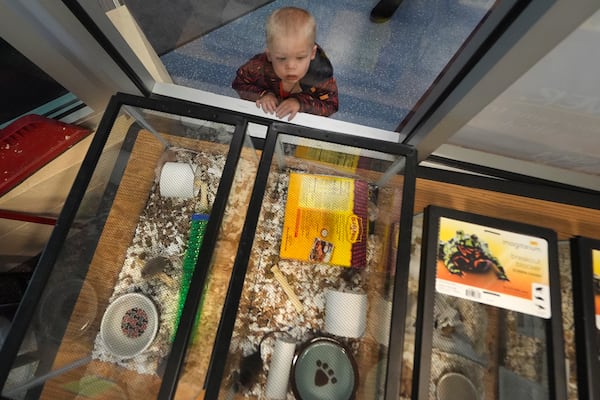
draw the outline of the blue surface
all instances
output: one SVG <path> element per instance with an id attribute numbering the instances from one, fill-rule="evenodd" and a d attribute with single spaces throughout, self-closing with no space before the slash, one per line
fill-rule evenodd
<path id="1" fill-rule="evenodd" d="M 404 0 L 390 21 L 379 25 L 369 21 L 369 14 L 376 1 L 343 0 L 326 2 L 277 0 L 237 19 L 161 57 L 162 61 L 176 83 L 182 85 L 233 97 L 238 97 L 230 85 L 238 67 L 255 54 L 264 50 L 264 21 L 273 10 L 282 6 L 293 5 L 307 9 L 314 15 L 318 25 L 317 40 L 332 61 L 340 95 L 340 109 L 332 118 L 393 131 L 434 81 L 484 16 L 493 0 Z"/>

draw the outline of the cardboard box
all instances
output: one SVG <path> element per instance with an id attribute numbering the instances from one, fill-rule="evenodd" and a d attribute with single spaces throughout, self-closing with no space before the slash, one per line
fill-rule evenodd
<path id="1" fill-rule="evenodd" d="M 363 268 L 366 264 L 368 189 L 367 182 L 350 178 L 322 175 L 291 173 L 287 198 L 280 256 L 284 258 L 349 267 Z"/>

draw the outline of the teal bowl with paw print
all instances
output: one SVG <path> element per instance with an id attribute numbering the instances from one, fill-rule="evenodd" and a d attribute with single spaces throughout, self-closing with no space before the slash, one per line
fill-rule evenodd
<path id="1" fill-rule="evenodd" d="M 297 399 L 308 400 L 348 400 L 354 398 L 358 384 L 358 369 L 354 358 L 348 349 L 341 343 L 331 337 L 317 337 L 305 343 L 299 350 L 293 360 L 291 377 L 292 389 Z"/>

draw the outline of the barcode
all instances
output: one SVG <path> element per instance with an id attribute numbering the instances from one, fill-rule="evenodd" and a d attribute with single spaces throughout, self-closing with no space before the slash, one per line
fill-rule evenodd
<path id="1" fill-rule="evenodd" d="M 481 298 L 481 294 L 478 290 L 472 289 L 465 289 L 465 294 L 467 297 L 476 298 L 478 299 Z"/>

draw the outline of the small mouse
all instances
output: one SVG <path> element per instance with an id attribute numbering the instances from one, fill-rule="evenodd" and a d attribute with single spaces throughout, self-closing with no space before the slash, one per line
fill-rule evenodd
<path id="1" fill-rule="evenodd" d="M 261 356 L 260 345 L 259 345 L 258 349 L 252 353 L 241 358 L 239 370 L 238 381 L 241 388 L 250 389 L 257 381 L 259 373 L 262 372 L 263 366 L 263 361 Z"/>
<path id="2" fill-rule="evenodd" d="M 171 261 L 166 257 L 162 256 L 158 256 L 152 258 L 147 261 L 142 270 L 141 274 L 143 278 L 148 278 L 159 273 L 164 271 L 167 267 L 171 266 Z"/>
<path id="3" fill-rule="evenodd" d="M 258 378 L 263 369 L 263 362 L 261 354 L 262 343 L 270 336 L 280 333 L 289 334 L 285 331 L 278 330 L 276 331 L 267 332 L 261 339 L 256 350 L 248 355 L 241 358 L 238 372 L 234 374 L 235 384 L 235 391 L 239 392 L 242 389 L 249 390 L 258 380 Z"/>

